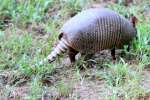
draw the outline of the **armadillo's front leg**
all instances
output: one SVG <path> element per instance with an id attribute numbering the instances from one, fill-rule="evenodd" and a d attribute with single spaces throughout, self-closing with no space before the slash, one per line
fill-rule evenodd
<path id="1" fill-rule="evenodd" d="M 70 47 L 69 48 L 69 53 L 68 53 L 71 63 L 75 62 L 75 57 L 78 52 L 79 51 L 77 51 L 74 49 Z"/>
<path id="2" fill-rule="evenodd" d="M 111 55 L 113 60 L 116 60 L 115 53 L 115 49 L 114 47 L 111 51 Z"/>

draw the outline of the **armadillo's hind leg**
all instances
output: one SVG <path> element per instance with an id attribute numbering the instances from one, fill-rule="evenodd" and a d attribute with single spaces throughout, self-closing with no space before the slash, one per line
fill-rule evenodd
<path id="1" fill-rule="evenodd" d="M 113 60 L 116 60 L 115 53 L 115 49 L 114 47 L 111 51 L 111 55 Z"/>
<path id="2" fill-rule="evenodd" d="M 71 63 L 75 62 L 75 57 L 78 52 L 79 51 L 77 51 L 74 49 L 70 47 L 69 48 L 69 52 L 68 53 Z"/>

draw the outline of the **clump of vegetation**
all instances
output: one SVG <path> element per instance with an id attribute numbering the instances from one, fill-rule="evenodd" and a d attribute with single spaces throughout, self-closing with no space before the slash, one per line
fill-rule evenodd
<path id="1" fill-rule="evenodd" d="M 122 62 L 115 64 L 108 64 L 109 70 L 111 71 L 106 71 L 104 75 L 104 77 L 107 81 L 108 84 L 112 86 L 120 86 L 124 84 L 127 79 L 128 81 L 129 77 L 130 76 L 128 76 L 130 72 L 129 71 L 127 67 L 128 67 L 128 64 L 123 61 Z"/>
<path id="2" fill-rule="evenodd" d="M 61 82 L 58 83 L 57 88 L 58 91 L 60 96 L 68 97 L 71 92 L 72 88 L 72 84 L 74 83 L 66 83 L 61 81 Z"/>

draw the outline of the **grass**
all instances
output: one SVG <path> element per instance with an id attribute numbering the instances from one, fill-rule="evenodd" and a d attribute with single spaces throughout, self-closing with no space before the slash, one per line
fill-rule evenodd
<path id="1" fill-rule="evenodd" d="M 70 83 L 66 84 L 66 83 L 62 81 L 60 82 L 59 82 L 57 86 L 56 86 L 60 96 L 68 97 L 72 89 L 72 84 L 74 83 Z"/>
<path id="2" fill-rule="evenodd" d="M 113 64 L 108 64 L 109 69 L 110 71 L 109 72 L 107 71 L 105 72 L 104 77 L 107 81 L 108 84 L 112 86 L 119 86 L 124 84 L 126 79 L 127 81 L 129 78 L 128 74 L 129 76 L 129 70 L 127 68 L 128 64 L 124 62 L 119 62 L 121 63 Z"/>
<path id="3" fill-rule="evenodd" d="M 138 40 L 135 40 L 133 44 L 130 52 L 126 52 L 128 56 L 134 56 L 129 59 L 126 57 L 116 59 L 118 60 L 114 63 L 108 56 L 101 63 L 95 59 L 91 60 L 95 63 L 96 68 L 92 68 L 92 72 L 88 67 L 88 63 L 81 58 L 77 60 L 74 66 L 68 68 L 60 64 L 60 61 L 64 58 L 60 57 L 55 63 L 50 64 L 46 61 L 43 65 L 39 65 L 38 62 L 45 58 L 50 52 L 54 44 L 58 39 L 59 30 L 63 24 L 67 20 L 83 9 L 87 8 L 95 1 L 91 0 L 56 0 L 58 1 L 50 0 L 0 0 L 1 4 L 0 5 L 0 72 L 1 70 L 0 79 L 0 88 L 2 83 L 2 88 L 3 93 L 1 95 L 9 99 L 13 92 L 18 87 L 27 86 L 30 88 L 26 94 L 26 96 L 16 97 L 16 99 L 22 98 L 23 99 L 37 99 L 44 98 L 44 95 L 50 95 L 49 98 L 55 100 L 60 96 L 66 98 L 71 98 L 78 99 L 71 94 L 74 90 L 74 86 L 77 82 L 87 85 L 83 83 L 90 80 L 94 76 L 100 78 L 100 81 L 104 81 L 104 84 L 108 87 L 105 89 L 111 90 L 111 96 L 106 94 L 105 95 L 105 100 L 123 98 L 126 100 L 133 99 L 138 99 L 150 96 L 150 89 L 142 86 L 142 82 L 146 82 L 144 84 L 150 81 L 149 77 L 144 76 L 147 67 L 150 63 L 150 27 L 149 23 L 150 23 L 149 17 L 144 15 L 144 12 L 149 10 L 148 1 L 144 0 L 141 4 L 136 5 L 135 2 L 131 7 L 126 7 L 122 5 L 122 0 L 121 0 L 119 4 L 114 4 L 107 6 L 116 11 L 125 16 L 125 15 L 129 16 L 133 13 L 138 18 L 138 22 L 137 26 L 138 32 Z M 59 95 L 51 95 L 52 87 Z M 31 23 L 30 30 L 26 29 L 27 23 Z M 41 34 L 40 28 L 44 30 L 44 34 Z M 99 82 L 96 77 L 93 82 Z M 84 70 L 80 70 L 80 66 L 84 68 Z M 72 83 L 72 78 L 76 79 Z M 63 80 L 68 78 L 67 82 Z M 3 84 L 3 81 L 6 81 L 6 84 Z M 108 90 L 103 90 L 104 92 Z"/>

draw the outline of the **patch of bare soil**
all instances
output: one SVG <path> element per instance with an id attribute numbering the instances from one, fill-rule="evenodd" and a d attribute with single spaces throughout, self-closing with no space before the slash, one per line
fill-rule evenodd
<path id="1" fill-rule="evenodd" d="M 104 98 L 104 96 L 112 94 L 110 92 L 110 91 L 105 85 L 104 81 L 89 80 L 85 79 L 82 83 L 82 81 L 77 83 L 74 87 L 73 92 L 71 96 L 71 98 L 77 98 L 79 100 L 85 100 L 83 99 L 90 100 L 103 100 Z"/>
<path id="2" fill-rule="evenodd" d="M 0 100 L 9 100 L 7 99 L 11 100 L 15 100 L 26 96 L 27 92 L 29 88 L 30 87 L 26 85 L 26 83 L 28 80 L 28 78 L 18 74 L 17 72 L 12 70 L 13 71 L 6 70 L 0 73 Z"/>
<path id="3" fill-rule="evenodd" d="M 144 70 L 143 72 L 143 76 L 142 85 L 145 87 L 143 88 L 150 89 L 150 64 L 149 64 L 147 65 L 146 65 Z M 150 95 L 149 94 L 149 96 L 150 96 Z"/>
<path id="4" fill-rule="evenodd" d="M 26 85 L 22 86 L 14 87 L 10 90 L 8 90 L 7 91 L 6 86 L 2 85 L 1 87 L 0 85 L 0 100 L 17 100 L 15 99 L 20 100 L 24 98 L 28 96 L 27 95 L 29 92 L 30 87 Z"/>
<path id="5" fill-rule="evenodd" d="M 143 77 L 141 83 L 141 84 L 145 90 L 149 91 L 149 92 L 141 96 L 140 97 L 141 100 L 150 100 L 150 65 L 149 68 L 146 68 L 143 73 Z"/>
<path id="6" fill-rule="evenodd" d="M 19 87 L 15 87 L 15 89 L 11 91 L 9 97 L 8 96 L 9 100 L 16 100 L 16 99 L 20 100 L 26 97 L 27 97 L 27 95 L 29 91 L 30 87 L 28 86 L 23 86 Z"/>
<path id="7" fill-rule="evenodd" d="M 68 95 L 69 96 L 64 96 L 63 91 L 61 94 L 61 91 L 58 91 L 58 88 L 56 84 L 57 84 L 61 81 L 56 81 L 54 85 L 50 87 L 50 90 L 43 96 L 44 100 L 49 100 L 49 98 L 56 98 L 58 100 L 70 100 L 74 99 L 81 100 L 87 99 L 88 100 L 103 100 L 104 96 L 109 95 L 107 96 L 112 95 L 109 88 L 107 87 L 105 82 L 104 81 L 100 76 L 95 76 L 94 73 L 94 69 L 88 69 L 80 72 L 81 75 L 80 78 L 76 75 L 76 72 L 74 68 L 68 68 L 67 69 L 65 72 L 64 71 L 65 68 L 63 68 L 60 73 L 62 73 L 61 80 L 68 86 L 66 87 L 70 87 L 69 90 L 70 91 Z M 69 84 L 71 84 L 71 88 L 70 86 Z"/>

